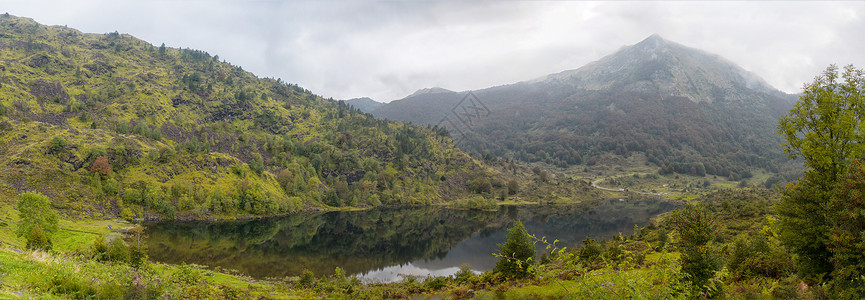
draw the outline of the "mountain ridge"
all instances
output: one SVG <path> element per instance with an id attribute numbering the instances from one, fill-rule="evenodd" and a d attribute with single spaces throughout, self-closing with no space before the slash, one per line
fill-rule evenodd
<path id="1" fill-rule="evenodd" d="M 500 193 L 506 175 L 459 150 L 442 130 L 398 122 L 381 121 L 339 101 L 331 101 L 281 79 L 261 78 L 204 51 L 158 46 L 119 32 L 92 34 L 61 26 L 44 26 L 28 18 L 0 15 L 0 169 L 0 198 L 15 199 L 20 192 L 33 191 L 45 194 L 63 214 L 158 219 L 162 218 L 211 219 L 254 217 L 347 206 L 418 205 L 456 201 L 476 197 L 492 201 L 492 193 Z M 588 183 L 573 186 L 588 188 Z M 487 188 L 491 181 L 498 185 Z"/>
<path id="2" fill-rule="evenodd" d="M 728 167 L 715 166 L 710 173 L 724 176 L 750 174 L 753 168 L 777 169 L 780 154 L 780 140 L 773 130 L 778 117 L 789 109 L 793 97 L 775 89 L 753 74 L 719 56 L 668 41 L 656 34 L 634 45 L 622 47 L 617 51 L 585 66 L 517 83 L 458 93 L 413 96 L 393 101 L 372 112 L 377 117 L 433 125 L 440 125 L 465 138 L 460 146 L 469 152 L 486 153 L 533 162 L 541 161 L 560 166 L 594 163 L 606 152 L 628 155 L 633 152 L 641 152 L 663 172 L 675 170 L 687 173 L 704 173 L 690 170 L 703 168 L 717 157 Z M 471 93 L 489 109 L 490 118 L 475 118 L 471 124 L 452 122 L 461 100 Z M 638 124 L 628 120 L 639 120 L 652 124 Z M 744 159 L 752 154 L 761 159 Z M 658 124 L 663 120 L 674 121 L 667 124 Z"/>
<path id="3" fill-rule="evenodd" d="M 368 113 L 384 105 L 386 103 L 376 101 L 368 97 L 363 97 L 359 98 L 354 98 L 346 100 L 340 100 L 353 107 L 358 109 L 363 112 Z"/>

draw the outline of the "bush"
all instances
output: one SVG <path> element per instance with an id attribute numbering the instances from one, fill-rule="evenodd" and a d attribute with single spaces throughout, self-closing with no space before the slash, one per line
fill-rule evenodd
<path id="1" fill-rule="evenodd" d="M 120 238 L 112 240 L 109 244 L 107 254 L 109 260 L 117 262 L 126 263 L 130 262 L 130 257 L 129 248 Z"/>
<path id="2" fill-rule="evenodd" d="M 578 256 L 580 260 L 587 264 L 593 264 L 599 261 L 603 252 L 603 247 L 598 242 L 591 238 L 586 238 L 583 242 L 584 246 L 578 251 Z"/>
<path id="3" fill-rule="evenodd" d="M 741 237 L 735 241 L 731 249 L 728 261 L 728 267 L 733 277 L 740 280 L 758 277 L 766 277 L 774 279 L 778 279 L 788 276 L 793 270 L 792 257 L 783 249 L 777 240 L 771 240 L 764 235 L 760 234 L 750 238 Z"/>
<path id="4" fill-rule="evenodd" d="M 534 263 L 536 251 L 531 237 L 527 232 L 521 221 L 516 221 L 513 227 L 508 230 L 508 238 L 505 243 L 499 245 L 500 250 L 494 271 L 507 277 L 522 278 L 529 276 L 529 267 Z"/>
<path id="5" fill-rule="evenodd" d="M 506 185 L 507 187 L 507 191 L 509 195 L 513 195 L 519 192 L 519 183 L 515 180 L 511 179 L 513 180 L 509 180 Z"/>
<path id="6" fill-rule="evenodd" d="M 96 173 L 100 174 L 104 176 L 110 175 L 112 171 L 112 167 L 105 156 L 98 156 L 95 160 L 91 166 L 90 171 L 92 173 Z"/>
<path id="7" fill-rule="evenodd" d="M 471 270 L 471 266 L 467 264 L 464 264 L 459 267 L 459 271 L 458 271 L 454 274 L 454 278 L 457 283 L 462 284 L 466 283 L 467 281 L 471 279 L 474 275 L 473 271 Z"/>
<path id="8" fill-rule="evenodd" d="M 50 200 L 45 196 L 40 193 L 30 192 L 25 192 L 20 195 L 16 206 L 19 211 L 20 219 L 16 233 L 17 236 L 25 238 L 28 249 L 51 249 L 51 238 L 59 229 L 58 223 L 59 221 L 58 216 L 51 206 Z"/>
<path id="9" fill-rule="evenodd" d="M 28 249 L 32 249 L 51 250 L 52 246 L 52 242 L 48 239 L 45 233 L 39 225 L 35 225 L 32 229 L 30 233 L 25 237 L 27 242 L 26 246 Z"/>
<path id="10" fill-rule="evenodd" d="M 680 244 L 682 271 L 689 276 L 689 280 L 693 285 L 695 289 L 702 290 L 709 285 L 712 278 L 720 265 L 716 255 L 710 249 L 708 244 L 715 235 L 716 230 L 713 218 L 709 214 L 702 206 L 687 205 L 686 207 L 674 213 L 671 219 L 672 223 L 679 233 L 680 239 Z"/>
<path id="11" fill-rule="evenodd" d="M 51 141 L 51 143 L 49 149 L 51 153 L 59 153 L 65 150 L 66 148 L 67 143 L 65 139 L 61 136 L 54 136 Z"/>
<path id="12" fill-rule="evenodd" d="M 442 288 L 446 287 L 448 282 L 447 277 L 433 277 L 431 278 L 429 277 L 424 280 L 424 287 L 428 289 L 433 291 L 442 289 Z"/>
<path id="13" fill-rule="evenodd" d="M 301 273 L 300 278 L 298 284 L 299 287 L 305 288 L 309 288 L 313 287 L 315 281 L 315 277 L 313 272 L 307 269 L 304 269 Z"/>
<path id="14" fill-rule="evenodd" d="M 471 190 L 476 193 L 481 194 L 487 194 L 491 193 L 492 189 L 492 185 L 489 179 L 484 177 L 477 177 L 468 183 Z"/>

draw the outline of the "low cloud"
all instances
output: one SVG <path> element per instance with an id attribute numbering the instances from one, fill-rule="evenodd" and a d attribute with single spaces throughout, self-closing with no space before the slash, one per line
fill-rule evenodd
<path id="1" fill-rule="evenodd" d="M 155 44 L 201 49 L 262 76 L 278 78 L 298 84 L 323 96 L 341 99 L 368 96 L 379 101 L 399 99 L 421 88 L 437 86 L 455 90 L 477 89 L 531 79 L 548 74 L 579 67 L 655 33 L 675 42 L 721 55 L 762 77 L 776 88 L 793 93 L 831 63 L 865 67 L 865 41 L 861 37 L 865 22 L 865 2 L 828 3 L 824 2 L 627 2 L 445 2 L 275 1 L 12 1 L 3 6 L 11 14 L 33 18 L 43 24 L 66 25 L 88 32 L 101 33 L 115 31 L 131 34 Z"/>

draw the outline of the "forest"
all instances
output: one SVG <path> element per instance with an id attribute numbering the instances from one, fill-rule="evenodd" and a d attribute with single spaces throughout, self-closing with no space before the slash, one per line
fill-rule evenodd
<path id="1" fill-rule="evenodd" d="M 491 199 L 507 189 L 503 185 L 515 175 L 490 168 L 455 147 L 444 129 L 376 119 L 342 102 L 322 98 L 301 87 L 277 79 L 259 78 L 204 51 L 156 46 L 123 33 L 86 34 L 62 26 L 42 26 L 28 19 L 5 15 L 0 18 L 0 60 L 6 62 L 0 70 L 0 163 L 8 169 L 0 175 L 0 191 L 9 200 L 24 190 L 41 192 L 70 214 L 114 215 L 126 218 L 234 218 L 240 216 L 280 215 L 303 210 L 331 207 L 374 207 L 382 205 L 415 205 L 445 202 L 481 195 Z M 483 189 L 473 188 L 470 182 L 489 182 Z"/>

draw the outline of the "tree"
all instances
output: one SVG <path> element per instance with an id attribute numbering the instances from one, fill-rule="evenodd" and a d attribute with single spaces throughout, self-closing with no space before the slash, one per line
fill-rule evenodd
<path id="1" fill-rule="evenodd" d="M 50 199 L 40 193 L 30 192 L 25 192 L 20 195 L 16 206 L 19 211 L 20 219 L 16 232 L 16 236 L 26 238 L 28 249 L 51 249 L 51 237 L 59 230 L 57 213 L 51 207 Z"/>
<path id="2" fill-rule="evenodd" d="M 51 141 L 50 151 L 53 153 L 59 153 L 66 149 L 66 144 L 67 144 L 65 139 L 61 136 L 54 136 Z"/>
<path id="3" fill-rule="evenodd" d="M 674 213 L 671 219 L 672 224 L 678 231 L 680 238 L 679 248 L 681 253 L 681 257 L 682 271 L 687 274 L 695 289 L 702 290 L 710 284 L 710 280 L 718 269 L 720 265 L 718 258 L 711 250 L 708 244 L 714 235 L 715 229 L 715 224 L 713 219 L 709 214 L 707 210 L 701 206 L 688 205 L 684 208 Z"/>
<path id="4" fill-rule="evenodd" d="M 833 282 L 833 288 L 838 294 L 839 298 L 856 299 L 865 298 L 865 256 L 865 166 L 855 161 L 840 178 L 829 203 L 829 249 L 833 255 L 831 261 L 835 267 L 832 274 Z"/>
<path id="5" fill-rule="evenodd" d="M 849 65 L 839 77 L 838 67 L 831 65 L 811 83 L 805 85 L 803 94 L 790 112 L 780 118 L 777 132 L 787 140 L 783 145 L 785 153 L 792 159 L 803 158 L 808 169 L 799 181 L 789 185 L 782 190 L 782 197 L 778 207 L 781 241 L 799 256 L 800 275 L 817 279 L 832 272 L 832 254 L 828 246 L 830 241 L 827 235 L 829 228 L 827 217 L 832 214 L 827 207 L 836 183 L 851 161 L 865 152 L 865 110 L 863 94 L 865 89 L 865 77 L 862 70 Z"/>
<path id="6" fill-rule="evenodd" d="M 507 187 L 507 191 L 509 195 L 513 195 L 517 193 L 519 190 L 519 183 L 515 180 L 512 179 L 508 181 L 506 185 Z"/>
<path id="7" fill-rule="evenodd" d="M 104 176 L 111 175 L 112 167 L 105 156 L 98 156 L 94 161 L 89 171 L 93 173 L 98 173 Z"/>
<path id="8" fill-rule="evenodd" d="M 535 252 L 536 251 L 531 237 L 527 232 L 522 222 L 517 220 L 512 228 L 508 229 L 508 238 L 506 242 L 498 245 L 500 249 L 499 258 L 495 265 L 494 272 L 498 272 L 508 277 L 521 278 L 528 276 L 528 267 L 534 262 Z"/>

